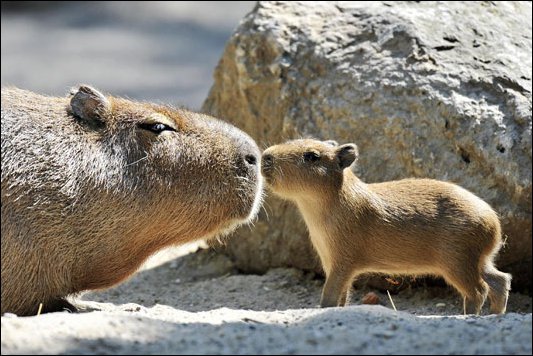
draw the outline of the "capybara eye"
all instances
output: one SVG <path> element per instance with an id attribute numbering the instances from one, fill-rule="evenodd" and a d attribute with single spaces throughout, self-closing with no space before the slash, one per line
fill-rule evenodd
<path id="1" fill-rule="evenodd" d="M 175 129 L 167 125 L 160 123 L 152 123 L 146 124 L 148 123 L 142 123 L 138 125 L 140 128 L 151 131 L 152 132 L 158 134 L 164 131 L 176 131 Z"/>
<path id="2" fill-rule="evenodd" d="M 320 159 L 320 155 L 318 153 L 314 152 L 305 152 L 303 156 L 305 161 L 308 162 L 314 162 L 319 160 Z"/>

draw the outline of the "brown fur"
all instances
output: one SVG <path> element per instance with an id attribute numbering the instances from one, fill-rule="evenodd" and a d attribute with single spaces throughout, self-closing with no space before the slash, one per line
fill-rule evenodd
<path id="1" fill-rule="evenodd" d="M 433 275 L 442 276 L 465 297 L 465 313 L 479 314 L 487 294 L 491 303 L 490 313 L 505 313 L 511 276 L 494 268 L 493 260 L 501 246 L 501 231 L 498 217 L 488 204 L 466 190 L 454 184 L 430 179 L 410 179 L 365 185 L 348 168 L 357 157 L 357 147 L 352 144 L 338 146 L 335 141 L 296 140 L 271 147 L 264 151 L 262 172 L 270 189 L 278 195 L 296 203 L 308 227 L 312 243 L 318 254 L 327 277 L 320 302 L 323 307 L 344 305 L 352 282 L 357 275 L 368 272 L 379 272 L 388 274 Z"/>
<path id="2" fill-rule="evenodd" d="M 41 302 L 45 311 L 73 308 L 63 297 L 85 290 L 106 288 L 120 282 L 131 275 L 146 258 L 161 248 L 202 238 L 214 238 L 226 233 L 255 216 L 260 203 L 262 180 L 259 170 L 260 153 L 254 141 L 246 134 L 230 125 L 201 114 L 179 109 L 105 96 L 90 87 L 82 86 L 69 98 L 52 98 L 14 88 L 2 89 L 1 247 L 2 311 L 25 315 L 35 314 Z M 165 131 L 153 132 L 153 125 L 159 123 L 167 125 Z"/>

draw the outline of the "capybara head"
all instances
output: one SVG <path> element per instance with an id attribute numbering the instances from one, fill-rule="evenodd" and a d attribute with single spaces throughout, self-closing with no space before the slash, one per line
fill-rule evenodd
<path id="1" fill-rule="evenodd" d="M 254 141 L 246 134 L 235 127 L 205 115 L 181 109 L 106 96 L 91 87 L 83 85 L 72 91 L 69 98 L 53 98 L 14 88 L 2 88 L 2 310 L 26 315 L 35 313 L 41 301 L 47 311 L 64 304 L 63 296 L 83 290 L 108 287 L 128 277 L 151 254 L 164 247 L 204 238 L 214 238 L 230 232 L 237 226 L 254 218 L 260 206 L 262 193 L 262 177 L 259 170 L 260 152 Z"/>
<path id="2" fill-rule="evenodd" d="M 260 202 L 262 179 L 259 173 L 260 153 L 254 141 L 246 134 L 235 127 L 205 115 L 184 110 L 114 98 L 108 98 L 89 86 L 81 86 L 73 92 L 68 110 L 78 131 L 86 135 L 91 146 L 84 157 L 71 157 L 71 159 L 93 160 L 85 163 L 88 182 L 83 183 L 92 189 L 99 188 L 110 192 L 116 205 L 115 213 L 127 214 L 134 206 L 151 218 L 149 225 L 155 224 L 155 228 L 175 234 L 188 235 L 188 239 L 214 236 L 250 219 L 256 215 Z M 141 221 L 144 217 L 138 216 L 136 220 Z"/>
<path id="3" fill-rule="evenodd" d="M 314 194 L 324 189 L 331 189 L 332 184 L 338 185 L 342 183 L 342 171 L 349 166 L 356 160 L 358 153 L 357 146 L 353 144 L 338 145 L 336 141 L 320 141 L 309 139 L 300 139 L 269 147 L 262 154 L 262 173 L 269 188 L 275 193 L 283 197 L 288 198 L 309 194 Z"/>

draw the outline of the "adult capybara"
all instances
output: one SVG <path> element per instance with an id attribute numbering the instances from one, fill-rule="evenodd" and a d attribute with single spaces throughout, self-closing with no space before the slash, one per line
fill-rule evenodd
<path id="1" fill-rule="evenodd" d="M 323 307 L 344 305 L 352 281 L 357 275 L 368 272 L 378 272 L 390 274 L 429 274 L 441 276 L 464 296 L 465 313 L 479 313 L 488 293 L 491 313 L 505 313 L 511 276 L 496 269 L 493 260 L 501 246 L 501 231 L 498 216 L 487 203 L 466 190 L 454 184 L 430 179 L 408 179 L 367 185 L 357 178 L 348 167 L 357 159 L 358 151 L 355 144 L 338 145 L 335 141 L 320 141 L 307 139 L 292 141 L 268 148 L 263 154 L 262 172 L 269 187 L 278 195 L 296 203 L 308 227 L 312 243 L 318 253 L 326 275 L 321 301 Z"/>
<path id="2" fill-rule="evenodd" d="M 123 280 L 132 274 L 146 258 L 161 248 L 198 239 L 219 237 L 255 216 L 261 201 L 262 181 L 259 171 L 260 152 L 252 139 L 237 128 L 205 115 L 165 106 L 136 102 L 104 95 L 89 86 L 80 86 L 67 98 L 48 97 L 15 88 L 1 89 L 1 148 L 2 152 L 1 197 L 1 311 L 25 315 L 35 314 L 42 302 L 44 312 L 74 307 L 65 300 L 66 295 L 86 290 L 106 288 Z"/>

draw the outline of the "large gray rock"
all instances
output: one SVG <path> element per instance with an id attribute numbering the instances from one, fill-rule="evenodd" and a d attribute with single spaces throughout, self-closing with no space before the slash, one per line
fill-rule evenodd
<path id="1" fill-rule="evenodd" d="M 231 122 L 252 135 L 262 147 L 296 137 L 305 136 L 357 143 L 361 156 L 354 170 L 365 182 L 377 182 L 410 177 L 428 177 L 456 182 L 490 203 L 500 215 L 507 243 L 497 265 L 514 273 L 515 286 L 531 283 L 531 95 L 532 43 L 531 2 L 475 2 L 389 2 L 325 3 L 261 2 L 244 19 L 228 43 L 215 73 L 215 82 L 204 105 L 204 110 Z M 271 196 L 253 229 L 243 228 L 227 242 L 227 252 L 235 258 L 239 267 L 251 271 L 263 271 L 272 266 L 294 266 L 302 268 L 317 268 L 317 261 L 309 244 L 305 226 L 294 207 Z"/>

